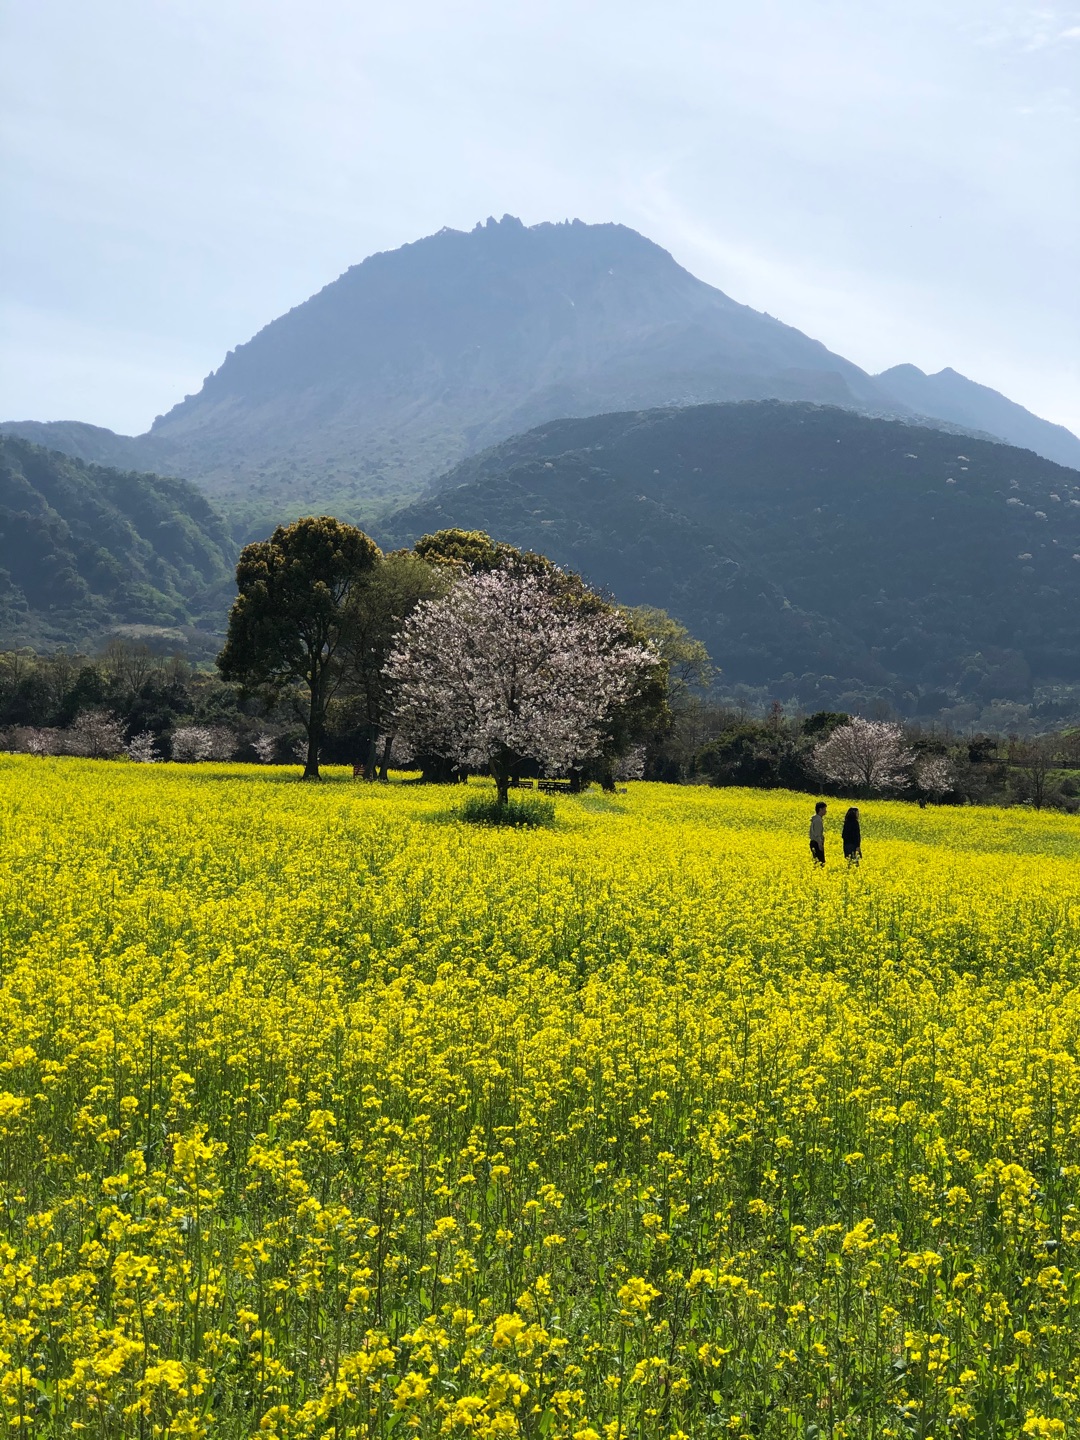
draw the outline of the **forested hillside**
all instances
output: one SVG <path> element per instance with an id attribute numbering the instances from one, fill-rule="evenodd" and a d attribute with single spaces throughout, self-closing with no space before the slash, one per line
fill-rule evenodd
<path id="1" fill-rule="evenodd" d="M 119 626 L 183 628 L 197 621 L 205 607 L 223 612 L 234 550 L 223 521 L 192 483 L 90 465 L 10 436 L 0 436 L 0 647 L 78 643 Z"/>
<path id="2" fill-rule="evenodd" d="M 937 713 L 966 698 L 1027 702 L 1037 686 L 1080 686 L 1080 475 L 1024 450 L 828 407 L 761 402 L 615 414 L 547 424 L 462 463 L 435 494 L 396 515 L 383 538 L 404 541 L 448 525 L 486 529 L 499 539 L 540 550 L 630 603 L 656 604 L 670 611 L 706 642 L 728 685 L 743 683 L 812 706 L 866 707 L 876 697 L 907 713 Z"/>

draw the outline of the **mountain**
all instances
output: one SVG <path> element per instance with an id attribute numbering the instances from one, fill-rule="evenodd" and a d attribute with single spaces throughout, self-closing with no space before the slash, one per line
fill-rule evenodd
<path id="1" fill-rule="evenodd" d="M 423 533 L 450 526 L 485 529 L 497 538 L 542 551 L 627 603 L 661 605 L 705 641 L 728 686 L 743 684 L 810 705 L 863 706 L 877 697 L 906 712 L 942 709 L 962 698 L 1030 700 L 1035 685 L 1080 685 L 1080 474 L 1020 449 L 830 407 L 757 401 L 624 413 L 548 423 L 461 463 L 437 491 L 386 521 L 383 543 L 409 543 Z"/>
<path id="2" fill-rule="evenodd" d="M 321 509 L 364 522 L 424 490 L 458 460 L 549 419 L 653 407 L 768 398 L 831 404 L 874 415 L 921 417 L 944 428 L 987 432 L 1073 463 L 1080 441 L 961 377 L 923 377 L 910 366 L 873 377 L 813 339 L 699 281 L 657 245 L 623 225 L 574 222 L 530 226 L 506 215 L 467 232 L 448 229 L 393 251 L 372 255 L 231 352 L 198 390 L 156 421 L 148 434 L 131 438 L 75 422 L 10 422 L 0 429 L 96 463 L 185 475 L 194 480 L 229 513 L 239 534 L 254 535 L 280 519 Z"/>
<path id="3" fill-rule="evenodd" d="M 507 216 L 467 233 L 447 230 L 392 252 L 372 256 L 231 353 L 200 390 L 154 424 L 149 439 L 167 447 L 212 493 L 234 501 L 242 493 L 306 504 L 317 498 L 347 508 L 418 491 L 459 458 L 545 419 L 629 407 L 768 395 L 826 400 L 863 407 L 882 404 L 878 389 L 867 374 L 790 327 L 739 304 L 685 272 L 664 250 L 622 225 L 525 225 Z"/>
<path id="4" fill-rule="evenodd" d="M 903 363 L 875 376 L 878 383 L 916 414 L 947 420 L 970 431 L 982 431 L 1018 447 L 1026 448 L 1066 466 L 1080 469 L 1080 439 L 1064 427 L 1042 419 L 993 389 L 972 381 L 948 367 L 930 376 L 913 365 Z"/>
<path id="5" fill-rule="evenodd" d="M 27 645 L 43 648 L 83 642 L 120 627 L 135 627 L 144 632 L 192 625 L 207 608 L 215 621 L 225 605 L 234 551 L 225 524 L 191 482 L 90 465 L 9 435 L 0 435 L 0 648 Z"/>

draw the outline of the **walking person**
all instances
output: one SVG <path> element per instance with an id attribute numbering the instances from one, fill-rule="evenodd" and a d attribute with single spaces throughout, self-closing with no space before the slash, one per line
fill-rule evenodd
<path id="1" fill-rule="evenodd" d="M 815 812 L 810 822 L 809 833 L 809 842 L 811 854 L 814 864 L 825 866 L 824 818 L 827 810 L 826 802 L 818 801 L 815 806 Z"/>
<path id="2" fill-rule="evenodd" d="M 842 829 L 842 841 L 844 856 L 850 865 L 857 866 L 861 859 L 861 837 L 860 814 L 858 807 L 850 807 L 846 813 Z"/>

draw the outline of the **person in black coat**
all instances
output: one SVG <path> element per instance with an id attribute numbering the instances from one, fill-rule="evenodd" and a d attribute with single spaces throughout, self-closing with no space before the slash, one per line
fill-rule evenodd
<path id="1" fill-rule="evenodd" d="M 858 807 L 850 807 L 846 813 L 842 829 L 842 842 L 845 859 L 851 864 L 858 865 L 861 859 L 861 830 Z"/>

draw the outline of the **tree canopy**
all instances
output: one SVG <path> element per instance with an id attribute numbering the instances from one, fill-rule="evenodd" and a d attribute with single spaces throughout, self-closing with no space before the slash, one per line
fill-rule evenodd
<path id="1" fill-rule="evenodd" d="M 238 595 L 230 613 L 227 638 L 217 663 L 223 677 L 265 692 L 276 700 L 289 693 L 308 740 L 304 778 L 318 778 L 320 748 L 325 730 L 327 709 L 341 679 L 356 592 L 377 563 L 380 553 L 373 541 L 360 530 L 325 516 L 304 518 L 287 527 L 279 526 L 268 540 L 248 545 L 241 553 L 236 572 Z"/>
<path id="2" fill-rule="evenodd" d="M 463 576 L 442 599 L 421 603 L 407 621 L 386 670 L 395 685 L 396 718 L 402 734 L 416 747 L 494 775 L 499 803 L 506 804 L 513 767 L 526 759 L 563 771 L 602 752 L 614 714 L 656 664 L 656 654 L 643 645 L 627 643 L 625 619 L 605 606 L 593 611 L 569 604 L 554 577 L 519 569 L 481 571 Z"/>

